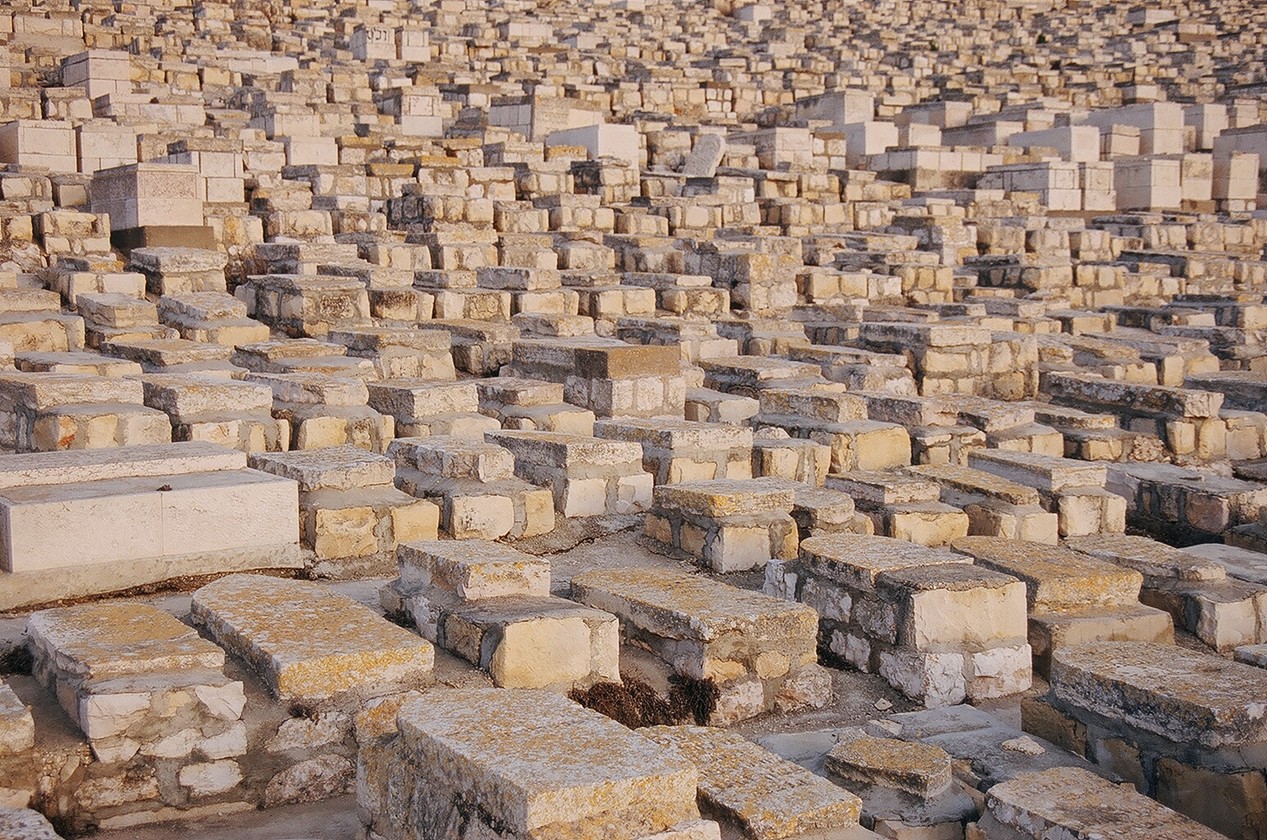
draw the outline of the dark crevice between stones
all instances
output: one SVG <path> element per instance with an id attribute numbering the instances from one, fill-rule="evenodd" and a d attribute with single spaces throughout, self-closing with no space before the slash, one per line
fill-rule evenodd
<path id="1" fill-rule="evenodd" d="M 717 704 L 719 689 L 712 679 L 697 680 L 675 675 L 669 678 L 670 685 L 667 697 L 659 695 L 648 683 L 635 678 L 622 675 L 622 683 L 602 682 L 585 689 L 575 689 L 568 695 L 571 699 L 632 729 L 656 725 L 707 724 Z"/>

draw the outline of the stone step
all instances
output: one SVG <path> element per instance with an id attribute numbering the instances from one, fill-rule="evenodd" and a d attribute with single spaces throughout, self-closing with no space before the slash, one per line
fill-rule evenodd
<path id="1" fill-rule="evenodd" d="M 561 402 L 556 404 L 523 406 L 507 406 L 496 416 L 504 429 L 511 430 L 557 432 L 585 436 L 593 436 L 596 418 L 593 411 Z"/>
<path id="2" fill-rule="evenodd" d="M 1144 577 L 1134 571 L 1059 547 L 1018 544 L 1009 540 L 969 536 L 954 543 L 954 548 L 973 557 L 976 564 L 1015 576 L 1026 582 L 1029 608 L 1029 643 L 1033 651 L 1035 671 L 1044 677 L 1048 674 L 1052 652 L 1066 646 L 1098 641 L 1139 641 L 1174 644 L 1173 622 L 1169 612 L 1138 602 Z"/>
<path id="3" fill-rule="evenodd" d="M 234 574 L 194 591 L 190 618 L 220 645 L 252 666 L 278 700 L 315 706 L 338 705 L 428 685 L 435 653 L 430 643 L 393 624 L 366 607 L 315 584 L 263 576 Z"/>
<path id="4" fill-rule="evenodd" d="M 1004 537 L 1016 540 L 1054 545 L 1058 542 L 1059 516 L 1040 507 L 1040 495 L 1032 488 L 1014 483 L 985 472 L 956 464 L 938 464 L 911 467 L 906 469 L 915 475 L 936 480 L 941 486 L 940 501 L 953 507 L 961 508 L 968 518 L 968 533 L 975 536 Z"/>
<path id="5" fill-rule="evenodd" d="M 547 405 L 561 403 L 564 399 L 564 388 L 562 384 L 545 381 L 511 377 L 495 377 L 481 380 L 476 383 L 480 410 L 496 413 L 509 406 L 522 406 Z"/>
<path id="6" fill-rule="evenodd" d="M 984 471 L 952 464 L 931 464 L 907 467 L 906 472 L 935 482 L 942 486 L 941 499 L 949 503 L 956 503 L 947 496 L 948 492 L 969 499 L 979 497 L 993 498 L 1014 505 L 1038 505 L 1040 501 L 1038 492 L 1030 487 L 1001 478 Z"/>
<path id="7" fill-rule="evenodd" d="M 11 412 L 20 408 L 32 411 L 39 411 L 63 405 L 96 402 L 143 404 L 141 383 L 134 380 L 109 378 L 87 375 L 40 372 L 12 372 L 0 374 L 0 411 Z"/>
<path id="8" fill-rule="evenodd" d="M 895 789 L 926 799 L 949 790 L 952 783 L 951 756 L 943 750 L 935 746 L 889 738 L 880 738 L 858 733 L 845 735 L 827 755 L 825 767 L 829 775 L 842 779 L 846 783 Z"/>
<path id="9" fill-rule="evenodd" d="M 490 673 L 496 685 L 515 688 L 583 688 L 596 681 L 619 681 L 619 631 L 615 616 L 549 595 L 549 563 L 501 544 L 470 540 L 418 542 L 400 546 L 397 551 L 401 576 L 380 591 L 380 601 L 388 613 L 410 617 L 422 635 Z"/>
<path id="10" fill-rule="evenodd" d="M 657 488 L 655 495 L 655 505 L 662 510 L 712 519 L 791 511 L 795 492 L 781 481 L 751 480 L 723 480 L 691 482 Z"/>
<path id="11" fill-rule="evenodd" d="M 325 488 L 299 494 L 303 544 L 316 556 L 308 572 L 315 577 L 346 578 L 385 573 L 394 568 L 394 552 L 399 543 L 411 540 L 435 539 L 438 535 L 441 513 L 439 506 L 430 500 L 419 499 L 388 484 L 344 489 Z"/>
<path id="12" fill-rule="evenodd" d="M 260 412 L 267 415 L 272 407 L 272 392 L 265 386 L 204 375 L 147 374 L 142 379 L 145 405 L 165 412 L 175 420 L 220 416 L 234 412 Z"/>
<path id="13" fill-rule="evenodd" d="M 826 486 L 845 493 L 853 498 L 860 509 L 878 509 L 883 506 L 937 501 L 940 496 L 940 489 L 935 479 L 923 477 L 917 473 L 906 471 L 883 472 L 875 471 L 848 471 L 840 474 L 829 474 Z"/>
<path id="14" fill-rule="evenodd" d="M 762 434 L 753 440 L 752 473 L 755 477 L 773 477 L 797 482 L 810 487 L 821 487 L 825 484 L 831 463 L 831 447 L 812 440 L 787 437 L 775 430 L 763 430 Z"/>
<path id="15" fill-rule="evenodd" d="M 18 370 L 24 372 L 45 372 L 102 376 L 112 378 L 123 378 L 129 376 L 139 376 L 142 371 L 140 365 L 135 362 L 105 357 L 91 351 L 69 351 L 65 352 L 35 352 L 17 353 L 15 363 Z"/>
<path id="16" fill-rule="evenodd" d="M 1049 677 L 1051 658 L 1054 651 L 1066 647 L 1100 641 L 1135 641 L 1171 645 L 1175 643 L 1174 621 L 1170 613 L 1163 609 L 1139 603 L 1134 605 L 1103 607 L 1092 606 L 1080 609 L 1046 613 L 1030 613 L 1029 642 L 1033 651 L 1035 673 L 1045 678 Z"/>

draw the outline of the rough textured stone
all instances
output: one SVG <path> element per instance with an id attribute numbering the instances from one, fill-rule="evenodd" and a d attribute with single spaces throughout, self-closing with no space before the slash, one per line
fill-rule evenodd
<path id="1" fill-rule="evenodd" d="M 722 813 L 743 827 L 747 835 L 759 840 L 781 840 L 816 831 L 825 831 L 856 825 L 861 804 L 858 798 L 734 733 L 702 727 L 661 727 L 644 728 L 640 733 L 685 755 L 700 771 L 699 789 L 701 801 L 710 809 Z"/>
<path id="2" fill-rule="evenodd" d="M 232 575 L 194 592 L 191 617 L 221 644 L 250 663 L 280 700 L 318 703 L 334 701 L 345 695 L 365 697 L 408 688 L 429 680 L 434 657 L 433 646 L 355 602 L 308 583 L 259 576 Z"/>

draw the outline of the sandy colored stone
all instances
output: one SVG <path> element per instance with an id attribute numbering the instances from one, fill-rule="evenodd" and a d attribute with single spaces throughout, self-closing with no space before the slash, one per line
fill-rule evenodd
<path id="1" fill-rule="evenodd" d="M 222 645 L 252 665 L 275 695 L 284 701 L 323 703 L 345 695 L 372 696 L 427 682 L 435 656 L 431 644 L 361 605 L 314 584 L 255 575 L 231 575 L 197 590 L 192 597 L 191 618 Z"/>
<path id="2" fill-rule="evenodd" d="M 407 592 L 424 588 L 448 591 L 461 601 L 470 601 L 513 595 L 549 595 L 550 569 L 548 560 L 531 556 L 504 544 L 475 540 L 447 541 L 419 541 L 400 545 L 397 549 L 397 558 L 400 565 L 402 586 Z"/>
<path id="3" fill-rule="evenodd" d="M 37 612 L 28 619 L 27 633 L 35 650 L 50 658 L 59 672 L 81 679 L 98 679 L 135 676 L 156 672 L 223 668 L 224 651 L 169 614 L 150 605 L 131 602 L 104 602 Z"/>
<path id="4" fill-rule="evenodd" d="M 557 694 L 509 689 L 468 689 L 430 693 L 401 707 L 398 719 L 400 734 L 397 748 L 418 777 L 421 812 L 442 820 L 458 800 L 477 806 L 481 819 L 524 837 L 629 840 L 666 829 L 699 815 L 695 802 L 698 773 L 678 752 L 666 748 Z"/>
<path id="5" fill-rule="evenodd" d="M 800 543 L 800 558 L 812 572 L 856 589 L 868 591 L 874 588 L 877 577 L 886 572 L 925 566 L 948 564 L 971 564 L 970 558 L 945 549 L 926 547 L 902 540 L 886 537 L 851 534 L 834 534 L 809 538 Z"/>
<path id="6" fill-rule="evenodd" d="M 1137 603 L 1143 576 L 1137 572 L 1060 547 L 1039 545 L 1000 538 L 969 536 L 955 541 L 951 547 L 973 557 L 975 564 L 1017 577 L 1026 583 L 1030 610 L 1039 612 L 1086 609 L 1098 606 L 1132 605 Z"/>
<path id="7" fill-rule="evenodd" d="M 896 789 L 924 798 L 937 794 L 947 789 L 951 782 L 951 756 L 936 745 L 874 737 L 856 733 L 849 736 L 842 735 L 840 742 L 827 754 L 825 767 L 829 773 L 849 783 L 858 783 Z"/>
<path id="8" fill-rule="evenodd" d="M 631 568 L 584 572 L 572 578 L 573 597 L 598 608 L 613 612 L 647 630 L 670 637 L 710 641 L 732 632 L 750 634 L 758 638 L 812 637 L 816 633 L 817 615 L 810 608 L 732 586 L 703 577 L 660 568 Z"/>
<path id="9" fill-rule="evenodd" d="M 1192 743 L 1206 749 L 1262 743 L 1267 737 L 1267 671 L 1214 656 L 1171 646 L 1137 642 L 1100 642 L 1054 651 L 1051 676 L 1052 695 L 1058 705 L 1093 712 L 1179 743 Z"/>
<path id="10" fill-rule="evenodd" d="M 983 826 L 1001 825 L 1026 838 L 1066 837 L 1078 840 L 1113 837 L 1122 840 L 1216 840 L 1224 836 L 1165 807 L 1127 787 L 1114 784 L 1086 770 L 1072 767 L 1059 767 L 1032 774 L 1026 774 L 994 786 L 986 795 L 987 816 L 982 822 Z"/>
<path id="11" fill-rule="evenodd" d="M 753 840 L 782 840 L 815 831 L 827 831 L 856 825 L 862 804 L 856 796 L 732 732 L 719 729 L 694 726 L 658 726 L 639 730 L 640 734 L 682 753 L 700 770 L 699 793 L 701 801 L 739 823 Z"/>

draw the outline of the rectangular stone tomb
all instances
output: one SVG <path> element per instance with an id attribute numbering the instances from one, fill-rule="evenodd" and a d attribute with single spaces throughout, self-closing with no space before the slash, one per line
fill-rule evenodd
<path id="1" fill-rule="evenodd" d="M 0 445 L 20 453 L 80 449 L 92 449 L 171 442 L 172 426 L 166 414 L 143 405 L 143 390 L 140 381 L 69 373 L 39 372 L 11 372 L 0 375 Z"/>
<path id="2" fill-rule="evenodd" d="M 678 552 L 719 573 L 764 567 L 771 558 L 793 559 L 796 552 L 798 529 L 791 515 L 795 493 L 793 488 L 776 479 L 699 481 L 659 486 L 654 490 L 652 511 L 647 515 L 645 535 L 669 550 Z"/>
<path id="3" fill-rule="evenodd" d="M 392 459 L 349 445 L 309 450 L 251 455 L 250 464 L 256 469 L 298 481 L 303 545 L 316 554 L 315 572 L 339 576 L 376 569 L 380 571 L 392 568 L 397 544 L 411 540 L 436 538 L 440 514 L 436 504 L 412 496 L 394 487 L 395 465 Z"/>
<path id="4" fill-rule="evenodd" d="M 859 535 L 837 534 L 807 539 L 801 544 L 798 560 L 772 562 L 766 569 L 766 592 L 810 605 L 820 617 L 821 633 L 832 653 L 864 672 L 877 672 L 906 696 L 932 706 L 999 697 L 1026 690 L 1032 682 L 1031 650 L 1027 640 L 1025 585 L 1012 576 L 971 565 L 971 559 L 945 549 L 929 548 L 890 538 Z"/>
<path id="5" fill-rule="evenodd" d="M 248 381 L 268 385 L 273 391 L 273 415 L 289 424 L 292 431 L 292 449 L 314 449 L 349 444 L 378 453 L 384 453 L 395 433 L 394 417 L 381 413 L 369 404 L 370 393 L 362 379 L 345 376 L 329 376 L 318 373 L 250 373 L 244 378 Z"/>
<path id="6" fill-rule="evenodd" d="M 424 637 L 488 671 L 497 686 L 519 688 L 571 687 L 601 681 L 619 681 L 619 628 L 614 615 L 549 595 L 549 562 L 497 543 L 467 540 L 459 541 L 420 541 L 398 547 L 399 577 L 380 591 L 380 600 L 389 614 L 409 617 Z"/>
<path id="7" fill-rule="evenodd" d="M 964 793 L 952 775 L 952 756 L 945 750 L 934 744 L 866 734 L 863 729 L 839 730 L 836 743 L 825 756 L 824 768 L 829 778 L 860 795 L 863 801 L 862 814 L 864 822 L 888 836 L 962 837 L 962 821 L 977 812 L 972 798 Z M 867 728 L 880 733 L 880 725 Z"/>
<path id="8" fill-rule="evenodd" d="M 482 835 L 525 840 L 665 840 L 703 837 L 696 800 L 697 770 L 681 755 L 563 697 L 548 692 L 504 689 L 466 689 L 435 692 L 401 706 L 395 731 L 362 749 L 359 759 L 358 811 L 370 832 L 387 840 L 414 840 L 455 836 L 444 827 L 467 824 Z"/>
<path id="9" fill-rule="evenodd" d="M 521 479 L 553 490 L 556 511 L 566 517 L 596 516 L 609 513 L 626 514 L 645 510 L 650 504 L 654 478 L 643 470 L 641 447 L 634 443 L 559 433 L 503 431 L 486 434 L 486 440 L 510 450 L 515 460 L 515 474 Z"/>
<path id="10" fill-rule="evenodd" d="M 998 449 L 983 449 L 971 452 L 968 457 L 968 466 L 1038 490 L 1042 507 L 1057 514 L 1059 535 L 1063 538 L 1097 534 L 1120 534 L 1125 531 L 1127 502 L 1123 497 L 1105 489 L 1108 473 L 1104 464 L 1025 452 L 1015 452 Z"/>
<path id="11" fill-rule="evenodd" d="M 498 431 L 501 427 L 495 419 L 481 414 L 477 387 L 475 382 L 438 383 L 422 379 L 388 379 L 368 384 L 368 404 L 376 410 L 395 419 L 395 432 L 397 437 L 424 437 L 434 435 L 454 436 L 480 440 L 486 432 Z"/>
<path id="12" fill-rule="evenodd" d="M 752 434 L 750 430 L 734 426 L 718 424 L 704 424 L 682 420 L 620 418 L 603 420 L 595 423 L 594 434 L 601 438 L 636 442 L 642 445 L 644 469 L 653 474 L 657 485 L 716 479 L 747 479 L 752 477 L 751 466 Z"/>
<path id="13" fill-rule="evenodd" d="M 1014 540 L 1043 543 L 1054 545 L 1058 542 L 1058 516 L 1039 507 L 1039 493 L 1031 487 L 1015 483 L 983 471 L 954 464 L 929 464 L 907 468 L 909 473 L 937 482 L 940 487 L 940 501 L 962 509 L 968 518 L 969 535 L 991 537 L 1004 537 Z"/>
<path id="14" fill-rule="evenodd" d="M 1144 576 L 1141 599 L 1144 603 L 1170 613 L 1176 623 L 1216 650 L 1225 653 L 1240 645 L 1267 642 L 1267 589 L 1259 584 L 1228 578 L 1226 569 L 1219 563 L 1142 536 L 1118 534 L 1072 538 L 1065 543 L 1070 549 L 1103 561 L 1138 571 Z"/>
<path id="15" fill-rule="evenodd" d="M 679 353 L 675 347 L 638 346 L 607 339 L 583 338 L 551 341 L 523 340 L 514 342 L 513 358 L 508 371 L 511 376 L 549 381 L 563 384 L 567 402 L 592 410 L 597 417 L 682 417 L 685 403 L 685 384 L 681 374 Z"/>
<path id="16" fill-rule="evenodd" d="M 1218 840 L 1225 837 L 1140 794 L 1077 767 L 1058 767 L 1022 776 L 995 786 L 987 793 L 985 811 L 968 835 L 983 840 L 1041 840 L 1057 836 L 1085 840 L 1103 837 L 1119 840 Z"/>
<path id="17" fill-rule="evenodd" d="M 246 700 L 242 683 L 224 676 L 225 652 L 167 613 L 149 605 L 107 601 L 32 613 L 26 625 L 35 678 L 52 691 L 73 722 L 86 735 L 98 761 L 109 763 L 128 761 L 140 753 L 142 761 L 175 758 L 185 763 L 240 755 L 246 751 L 246 731 L 240 717 Z M 240 747 L 224 755 L 222 747 L 233 741 Z"/>
<path id="18" fill-rule="evenodd" d="M 1163 804 L 1230 837 L 1250 837 L 1263 832 L 1267 817 L 1263 809 L 1264 774 L 1267 769 L 1267 723 L 1264 719 L 1262 698 L 1267 694 L 1267 671 L 1200 652 L 1144 642 L 1098 642 L 1059 650 L 1053 655 L 1049 694 L 1021 706 L 1025 728 L 1099 764 L 1130 782 Z M 1198 830 L 1188 836 L 1204 836 Z"/>
<path id="19" fill-rule="evenodd" d="M 438 435 L 424 438 L 398 438 L 389 445 L 388 454 L 397 460 L 396 483 L 403 490 L 415 496 L 433 499 L 440 507 L 441 529 L 453 538 L 494 540 L 504 537 L 515 539 L 540 535 L 553 530 L 555 523 L 553 493 L 548 489 L 540 488 L 514 476 L 514 457 L 502 446 L 468 438 Z"/>
<path id="20" fill-rule="evenodd" d="M 247 468 L 247 454 L 206 443 L 171 443 L 149 446 L 8 456 L 0 467 L 0 507 L 6 523 L 0 550 L 0 610 L 119 590 L 184 576 L 300 565 L 297 483 Z"/>
<path id="21" fill-rule="evenodd" d="M 528 431 L 550 431 L 592 436 L 596 417 L 591 410 L 565 403 L 563 384 L 509 377 L 498 377 L 478 381 L 479 411 L 497 420 L 503 428 Z"/>
<path id="22" fill-rule="evenodd" d="M 179 441 L 203 441 L 251 452 L 286 450 L 290 445 L 290 424 L 271 415 L 272 393 L 268 387 L 207 374 L 175 375 L 149 374 L 142 379 L 146 405 L 166 412 L 171 422 L 173 439 Z"/>
<path id="23" fill-rule="evenodd" d="M 872 520 L 874 533 L 927 546 L 941 546 L 969 533 L 971 517 L 964 509 L 941 501 L 942 487 L 936 481 L 911 472 L 847 471 L 827 477 L 826 487 L 853 497 L 857 509 Z"/>
<path id="24" fill-rule="evenodd" d="M 1138 572 L 1061 547 L 1028 544 L 1002 538 L 973 536 L 954 541 L 952 549 L 973 557 L 976 565 L 1017 577 L 1026 583 L 1029 621 L 1029 640 L 1033 653 L 1036 673 L 1047 676 L 1053 650 L 1091 641 L 1142 641 L 1174 643 L 1173 621 L 1167 612 L 1140 603 L 1140 589 L 1145 579 Z"/>
<path id="25" fill-rule="evenodd" d="M 709 722 L 713 725 L 724 725 L 774 709 L 787 710 L 825 705 L 831 698 L 830 676 L 816 662 L 816 617 L 810 609 L 694 575 L 658 568 L 582 572 L 572 578 L 572 598 L 618 616 L 625 642 L 649 651 L 679 675 L 696 680 L 713 680 L 720 692 Z"/>
<path id="26" fill-rule="evenodd" d="M 839 831 L 857 828 L 861 801 L 850 792 L 767 750 L 736 733 L 714 728 L 694 726 L 656 726 L 638 730 L 653 741 L 683 753 L 699 770 L 699 800 L 702 813 L 742 832 L 742 836 L 758 840 L 778 840 L 805 835 L 835 837 Z"/>
<path id="27" fill-rule="evenodd" d="M 430 684 L 434 653 L 432 645 L 362 605 L 313 583 L 253 575 L 231 575 L 194 591 L 190 618 L 220 645 L 252 666 L 278 700 L 315 706 L 340 705 Z"/>

